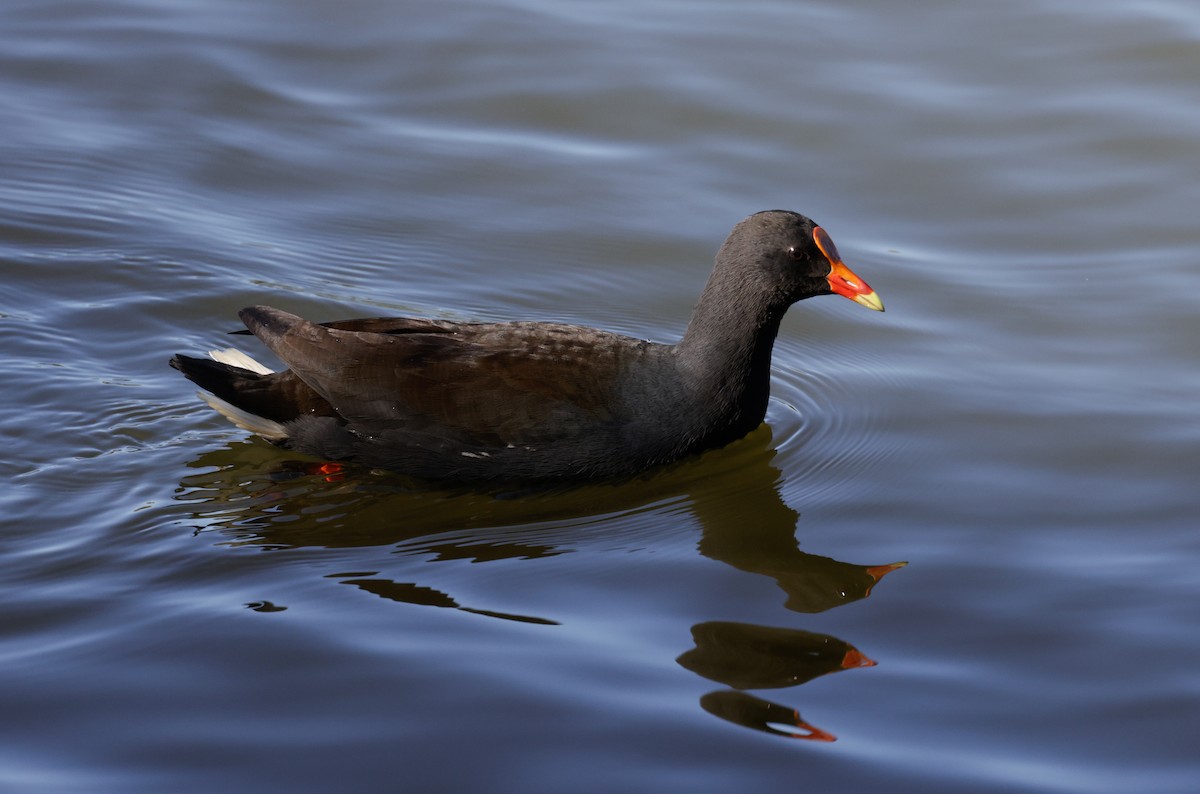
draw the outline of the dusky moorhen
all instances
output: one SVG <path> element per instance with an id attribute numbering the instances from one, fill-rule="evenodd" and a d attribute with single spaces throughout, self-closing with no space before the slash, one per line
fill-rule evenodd
<path id="1" fill-rule="evenodd" d="M 476 323 L 414 318 L 369 318 L 317 324 L 275 308 L 255 305 L 238 313 L 247 328 L 290 368 L 276 374 L 236 349 L 210 352 L 211 360 L 176 355 L 169 364 L 214 396 L 199 395 L 235 424 L 278 445 L 321 458 L 395 470 L 417 478 L 449 484 L 565 482 L 625 476 L 732 442 L 762 423 L 768 403 L 771 352 L 781 320 L 791 303 L 817 295 L 837 293 L 874 310 L 884 311 L 877 294 L 844 264 L 827 233 L 804 215 L 778 210 L 757 213 L 737 224 L 717 254 L 714 267 L 680 342 L 670 346 L 587 327 L 547 322 Z"/>

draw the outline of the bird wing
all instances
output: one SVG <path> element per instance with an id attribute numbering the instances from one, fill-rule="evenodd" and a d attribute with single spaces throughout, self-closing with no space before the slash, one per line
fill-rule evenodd
<path id="1" fill-rule="evenodd" d="M 362 436 L 399 431 L 438 436 L 476 445 L 507 446 L 537 443 L 583 435 L 615 419 L 616 390 L 633 351 L 645 344 L 619 335 L 572 326 L 542 323 L 477 324 L 390 318 L 384 332 L 357 329 L 384 327 L 385 320 L 346 321 L 329 328 L 269 307 L 253 307 L 240 313 L 248 328 Z"/>

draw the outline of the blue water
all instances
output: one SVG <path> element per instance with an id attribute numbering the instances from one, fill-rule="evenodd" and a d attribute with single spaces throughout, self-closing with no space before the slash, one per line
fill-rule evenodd
<path id="1" fill-rule="evenodd" d="M 1029 0 L 1006 4 L 551 2 L 10 1 L 0 8 L 0 416 L 0 498 L 0 789 L 16 791 L 582 791 L 1193 792 L 1200 786 L 1197 483 L 1200 473 L 1199 158 L 1200 10 L 1181 0 L 1142 4 Z M 678 337 L 723 236 L 745 214 L 779 206 L 812 215 L 889 307 L 882 316 L 833 297 L 798 304 L 782 324 L 767 426 L 729 448 L 631 482 L 540 494 L 418 491 L 382 473 L 288 476 L 289 456 L 221 421 L 165 361 L 233 343 L 270 360 L 253 339 L 226 336 L 241 306 L 264 302 L 320 320 L 399 313 L 460 319 L 563 319 L 668 342 Z"/>

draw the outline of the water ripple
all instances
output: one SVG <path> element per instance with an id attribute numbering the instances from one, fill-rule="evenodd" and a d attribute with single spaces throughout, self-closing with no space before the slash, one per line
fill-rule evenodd
<path id="1" fill-rule="evenodd" d="M 853 343 L 833 341 L 821 344 L 824 361 L 819 368 L 800 369 L 790 364 L 795 357 L 794 344 L 785 341 L 773 372 L 771 406 L 768 414 L 779 453 L 779 465 L 787 474 L 801 502 L 825 500 L 845 489 L 851 489 L 864 471 L 895 452 L 879 427 L 887 412 L 876 396 L 894 390 L 897 385 L 895 373 L 879 368 L 874 358 Z"/>

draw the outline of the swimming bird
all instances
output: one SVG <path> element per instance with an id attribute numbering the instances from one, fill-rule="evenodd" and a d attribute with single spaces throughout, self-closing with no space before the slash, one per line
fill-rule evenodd
<path id="1" fill-rule="evenodd" d="M 242 321 L 289 369 L 276 373 L 236 349 L 210 352 L 211 360 L 176 354 L 169 364 L 211 394 L 199 396 L 236 425 L 282 447 L 328 460 L 393 470 L 431 482 L 447 484 L 559 483 L 624 477 L 730 443 L 760 426 L 767 410 L 772 347 L 784 314 L 793 303 L 816 295 L 839 294 L 878 312 L 884 308 L 876 293 L 843 262 L 829 235 L 809 218 L 791 211 L 758 212 L 737 224 L 717 253 L 714 267 L 679 342 L 666 345 L 583 326 L 546 322 L 479 323 L 403 317 L 355 319 L 317 324 L 276 308 L 255 305 L 238 312 Z"/>

